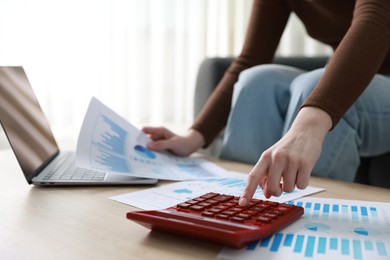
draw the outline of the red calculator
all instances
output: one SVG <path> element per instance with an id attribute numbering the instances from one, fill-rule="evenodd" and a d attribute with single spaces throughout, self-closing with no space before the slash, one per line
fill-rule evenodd
<path id="1" fill-rule="evenodd" d="M 268 201 L 264 200 L 252 199 L 248 205 L 244 207 L 238 205 L 239 197 L 211 192 L 163 210 L 137 211 L 127 212 L 127 218 L 136 222 L 150 229 L 194 238 L 208 241 L 235 248 L 240 248 L 253 241 L 265 238 L 275 233 L 296 220 L 304 214 L 304 209 L 299 206 Z"/>

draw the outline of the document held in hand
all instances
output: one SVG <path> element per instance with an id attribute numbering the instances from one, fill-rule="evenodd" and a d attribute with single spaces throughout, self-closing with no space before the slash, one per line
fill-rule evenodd
<path id="1" fill-rule="evenodd" d="M 150 141 L 149 137 L 128 122 L 106 106 L 96 98 L 92 98 L 88 109 L 78 138 L 76 162 L 77 166 L 90 169 L 103 171 L 116 172 L 136 177 L 153 178 L 169 180 L 187 180 L 211 178 L 226 176 L 227 172 L 215 164 L 201 158 L 189 157 L 181 157 L 166 153 L 150 151 L 146 146 Z"/>

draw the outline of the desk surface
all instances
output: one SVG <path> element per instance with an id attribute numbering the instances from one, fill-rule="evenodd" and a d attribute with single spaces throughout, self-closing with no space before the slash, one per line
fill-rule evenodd
<path id="1" fill-rule="evenodd" d="M 109 197 L 135 191 L 146 187 L 55 187 L 39 188 L 27 184 L 13 154 L 8 150 L 0 152 L 0 172 L 3 179 L 0 191 L 0 258 L 5 259 L 173 259 L 215 259 L 222 247 L 203 242 L 150 231 L 141 226 L 129 221 L 124 217 L 127 211 L 135 210 L 135 208 L 107 199 Z M 325 192 L 319 193 L 313 196 L 374 201 L 390 202 L 390 189 L 379 188 L 351 183 L 347 183 L 313 177 L 310 182 L 311 186 L 326 188 Z M 226 169 L 244 172 L 249 172 L 252 166 L 243 164 L 214 160 L 220 165 Z M 168 182 L 160 182 L 161 185 Z"/>

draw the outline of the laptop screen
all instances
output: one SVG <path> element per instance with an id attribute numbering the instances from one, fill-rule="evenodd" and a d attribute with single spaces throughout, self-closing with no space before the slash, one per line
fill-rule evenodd
<path id="1" fill-rule="evenodd" d="M 28 182 L 31 183 L 31 179 L 40 171 L 59 153 L 59 149 L 50 129 L 48 122 L 41 109 L 37 99 L 30 85 L 27 77 L 22 67 L 0 67 L 0 121 L 11 146 Z"/>

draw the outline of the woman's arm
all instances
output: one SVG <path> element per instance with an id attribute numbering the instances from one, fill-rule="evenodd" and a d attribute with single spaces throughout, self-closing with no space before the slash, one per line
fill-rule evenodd
<path id="1" fill-rule="evenodd" d="M 216 88 L 192 126 L 192 128 L 200 132 L 205 137 L 205 146 L 209 145 L 211 142 L 226 125 L 228 117 L 230 112 L 233 87 L 236 82 L 241 71 L 252 66 L 271 62 L 290 15 L 290 10 L 286 5 L 284 0 L 254 0 L 250 19 L 244 43 L 241 54 L 235 59 Z"/>

